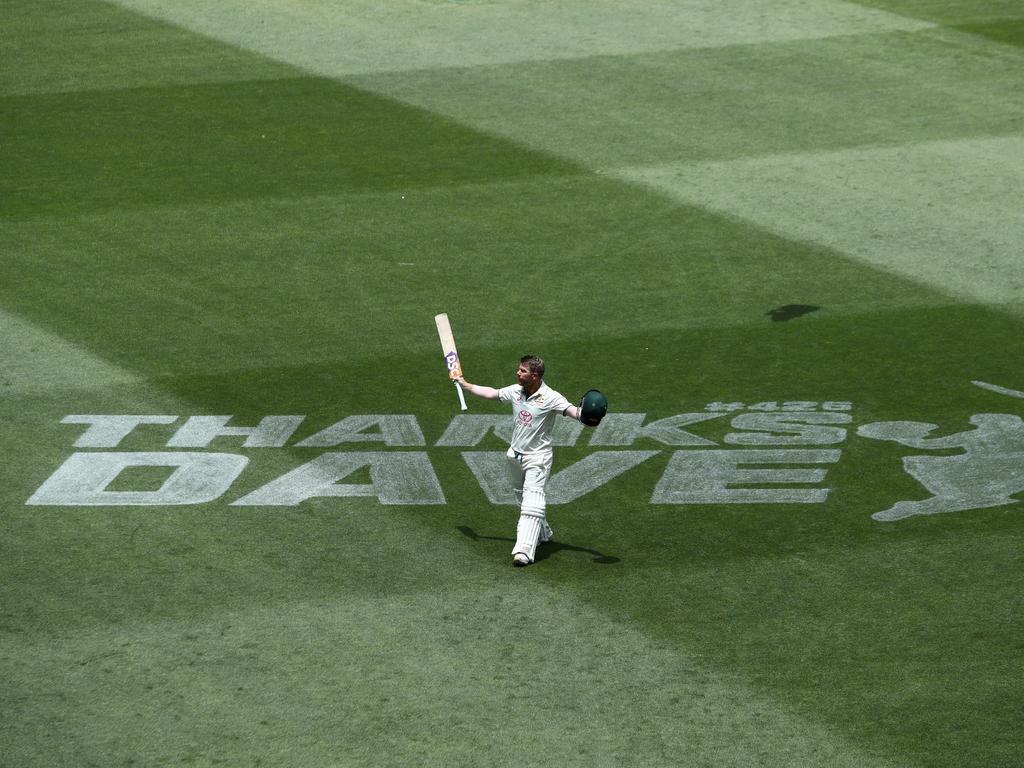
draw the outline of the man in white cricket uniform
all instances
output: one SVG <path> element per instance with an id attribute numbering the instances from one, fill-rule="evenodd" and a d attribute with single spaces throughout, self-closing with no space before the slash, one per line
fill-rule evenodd
<path id="1" fill-rule="evenodd" d="M 552 445 L 551 434 L 555 417 L 560 414 L 576 419 L 580 419 L 581 411 L 558 392 L 547 386 L 543 381 L 544 363 L 540 357 L 529 355 L 522 358 L 516 373 L 518 383 L 499 389 L 471 384 L 463 378 L 456 379 L 465 391 L 483 398 L 508 402 L 512 407 L 514 422 L 510 448 L 506 454 L 515 497 L 520 506 L 516 543 L 513 549 L 513 565 L 526 566 L 534 562 L 538 544 L 549 541 L 553 534 L 546 518 L 545 486 L 552 470 Z"/>

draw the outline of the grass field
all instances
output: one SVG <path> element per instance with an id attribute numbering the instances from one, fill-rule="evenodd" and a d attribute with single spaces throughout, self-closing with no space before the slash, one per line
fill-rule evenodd
<path id="1" fill-rule="evenodd" d="M 0 440 L 0 766 L 646 766 L 1011 767 L 1024 763 L 1024 527 L 1017 498 L 1024 490 L 1024 216 L 1024 10 L 1018 0 L 681 0 L 674 2 L 199 0 L 0 0 Z M 510 567 L 517 512 L 492 470 L 506 443 L 479 418 L 511 419 L 504 406 L 472 398 L 464 419 L 444 370 L 432 315 L 449 312 L 469 380 L 502 387 L 527 351 L 547 358 L 549 383 L 575 401 L 590 386 L 606 392 L 612 411 L 598 430 L 560 432 L 548 510 L 555 537 L 529 569 Z"/>

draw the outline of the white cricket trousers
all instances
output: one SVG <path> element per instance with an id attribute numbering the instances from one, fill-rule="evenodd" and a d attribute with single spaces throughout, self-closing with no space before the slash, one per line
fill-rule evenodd
<path id="1" fill-rule="evenodd" d="M 505 453 L 514 495 L 520 506 L 520 515 L 517 527 L 517 540 L 512 554 L 525 554 L 532 563 L 535 559 L 536 551 L 539 542 L 549 540 L 553 534 L 546 520 L 546 504 L 545 487 L 552 469 L 553 455 L 551 450 L 525 454 L 510 449 Z"/>

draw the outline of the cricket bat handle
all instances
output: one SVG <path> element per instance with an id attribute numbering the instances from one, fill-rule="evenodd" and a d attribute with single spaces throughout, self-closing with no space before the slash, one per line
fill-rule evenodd
<path id="1" fill-rule="evenodd" d="M 467 411 L 467 406 L 462 388 L 458 381 L 454 381 L 460 403 L 460 407 L 462 411 Z"/>

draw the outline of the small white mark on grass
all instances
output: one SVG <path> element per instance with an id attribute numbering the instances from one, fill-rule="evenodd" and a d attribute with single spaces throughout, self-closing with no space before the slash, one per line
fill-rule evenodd
<path id="1" fill-rule="evenodd" d="M 1024 399 L 1024 392 L 981 381 L 974 380 L 970 383 L 982 388 L 996 393 Z"/>

